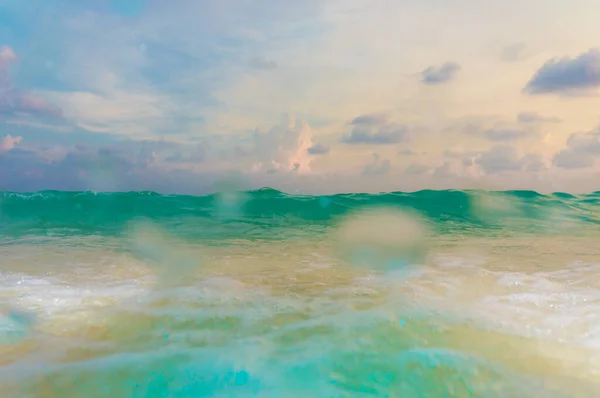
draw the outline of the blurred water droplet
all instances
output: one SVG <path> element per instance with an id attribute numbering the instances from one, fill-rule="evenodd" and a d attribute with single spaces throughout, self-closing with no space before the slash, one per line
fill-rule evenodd
<path id="1" fill-rule="evenodd" d="M 331 199 L 327 197 L 322 196 L 320 197 L 319 198 L 319 203 L 321 207 L 325 208 L 330 206 L 331 204 Z"/>
<path id="2" fill-rule="evenodd" d="M 222 219 L 230 219 L 240 217 L 243 213 L 243 205 L 248 199 L 246 194 L 241 190 L 244 185 L 244 180 L 242 176 L 233 173 L 214 183 L 214 188 L 217 193 L 216 196 L 216 203 L 218 216 Z"/>
<path id="3" fill-rule="evenodd" d="M 392 209 L 372 209 L 351 215 L 342 221 L 337 231 L 337 244 L 342 258 L 357 266 L 387 271 L 421 263 L 425 260 L 427 252 L 427 238 L 429 233 L 423 220 L 415 214 Z"/>
<path id="4" fill-rule="evenodd" d="M 188 280 L 200 266 L 201 262 L 197 252 L 192 252 L 174 239 L 165 234 L 156 226 L 148 222 L 137 222 L 130 225 L 130 235 L 132 239 L 132 249 L 137 256 L 144 260 L 153 268 L 159 279 L 159 284 L 163 285 L 167 285 Z"/>
<path id="5" fill-rule="evenodd" d="M 475 217 L 486 223 L 492 223 L 504 222 L 508 219 L 516 219 L 524 216 L 521 201 L 503 193 L 478 192 L 471 194 L 472 212 Z"/>
<path id="6" fill-rule="evenodd" d="M 11 344 L 19 341 L 25 338 L 28 334 L 30 328 L 34 322 L 34 319 L 32 315 L 15 311 L 9 311 L 4 314 L 0 313 L 0 345 L 5 344 Z"/>

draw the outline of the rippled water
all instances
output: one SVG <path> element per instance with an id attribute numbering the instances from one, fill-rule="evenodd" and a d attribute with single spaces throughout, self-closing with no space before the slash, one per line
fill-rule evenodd
<path id="1" fill-rule="evenodd" d="M 43 397 L 245 397 L 596 397 L 600 387 L 600 252 L 597 215 L 599 195 L 541 195 L 530 192 L 485 193 L 452 191 L 318 197 L 292 196 L 268 189 L 225 197 L 219 195 L 201 198 L 140 193 L 106 194 L 45 192 L 34 194 L 5 193 L 0 198 L 0 372 L 0 396 L 10 398 Z"/>

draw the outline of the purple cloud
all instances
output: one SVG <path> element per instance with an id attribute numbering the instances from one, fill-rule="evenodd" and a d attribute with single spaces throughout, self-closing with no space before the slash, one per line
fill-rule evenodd
<path id="1" fill-rule="evenodd" d="M 562 121 L 560 118 L 556 117 L 540 115 L 540 114 L 533 112 L 522 112 L 517 115 L 517 121 L 522 124 L 539 123 L 561 123 Z"/>
<path id="2" fill-rule="evenodd" d="M 573 58 L 567 57 L 549 59 L 544 65 L 542 65 L 526 85 L 524 91 L 529 94 L 562 94 L 584 92 L 600 86 L 600 49 L 594 48 Z"/>
<path id="3" fill-rule="evenodd" d="M 408 137 L 408 130 L 407 126 L 397 124 L 389 122 L 387 115 L 362 115 L 352 120 L 350 124 L 354 126 L 351 132 L 340 139 L 340 142 L 348 144 L 372 144 L 376 145 L 395 144 L 405 141 Z"/>
<path id="4" fill-rule="evenodd" d="M 491 148 L 487 151 L 482 153 L 479 157 L 474 160 L 474 164 L 480 166 L 482 170 L 489 174 L 495 174 L 513 171 L 539 171 L 544 169 L 545 167 L 542 157 L 537 154 L 529 154 L 524 156 L 520 156 L 514 147 L 505 145 L 500 145 Z"/>
<path id="5" fill-rule="evenodd" d="M 322 144 L 315 144 L 307 149 L 307 152 L 312 155 L 324 155 L 328 153 L 329 153 L 330 149 L 329 147 Z"/>
<path id="6" fill-rule="evenodd" d="M 421 72 L 421 79 L 422 83 L 429 85 L 439 84 L 448 82 L 453 79 L 458 72 L 462 68 L 459 64 L 455 62 L 447 62 L 440 66 L 431 66 L 427 68 Z"/>

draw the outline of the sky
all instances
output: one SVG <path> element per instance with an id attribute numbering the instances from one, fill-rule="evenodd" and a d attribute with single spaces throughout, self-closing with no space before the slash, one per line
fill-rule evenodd
<path id="1" fill-rule="evenodd" d="M 600 190 L 600 24 L 598 0 L 522 0 L 516 3 L 479 0 L 305 0 L 296 2 L 273 0 L 0 0 L 0 190 L 22 191 L 55 190 L 127 191 L 146 190 L 165 193 L 206 194 L 227 185 L 246 190 L 266 186 L 292 193 L 411 191 L 423 189 L 524 189 L 580 193 Z"/>

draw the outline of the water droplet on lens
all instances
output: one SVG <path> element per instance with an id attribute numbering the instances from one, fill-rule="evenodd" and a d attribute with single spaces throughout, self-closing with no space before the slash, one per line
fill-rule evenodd
<path id="1" fill-rule="evenodd" d="M 407 266 L 419 264 L 425 260 L 427 252 L 427 238 L 429 233 L 423 220 L 416 214 L 393 209 L 370 209 L 347 217 L 341 224 L 337 232 L 337 243 L 340 256 L 355 266 L 378 269 L 386 271 L 401 269 Z"/>

